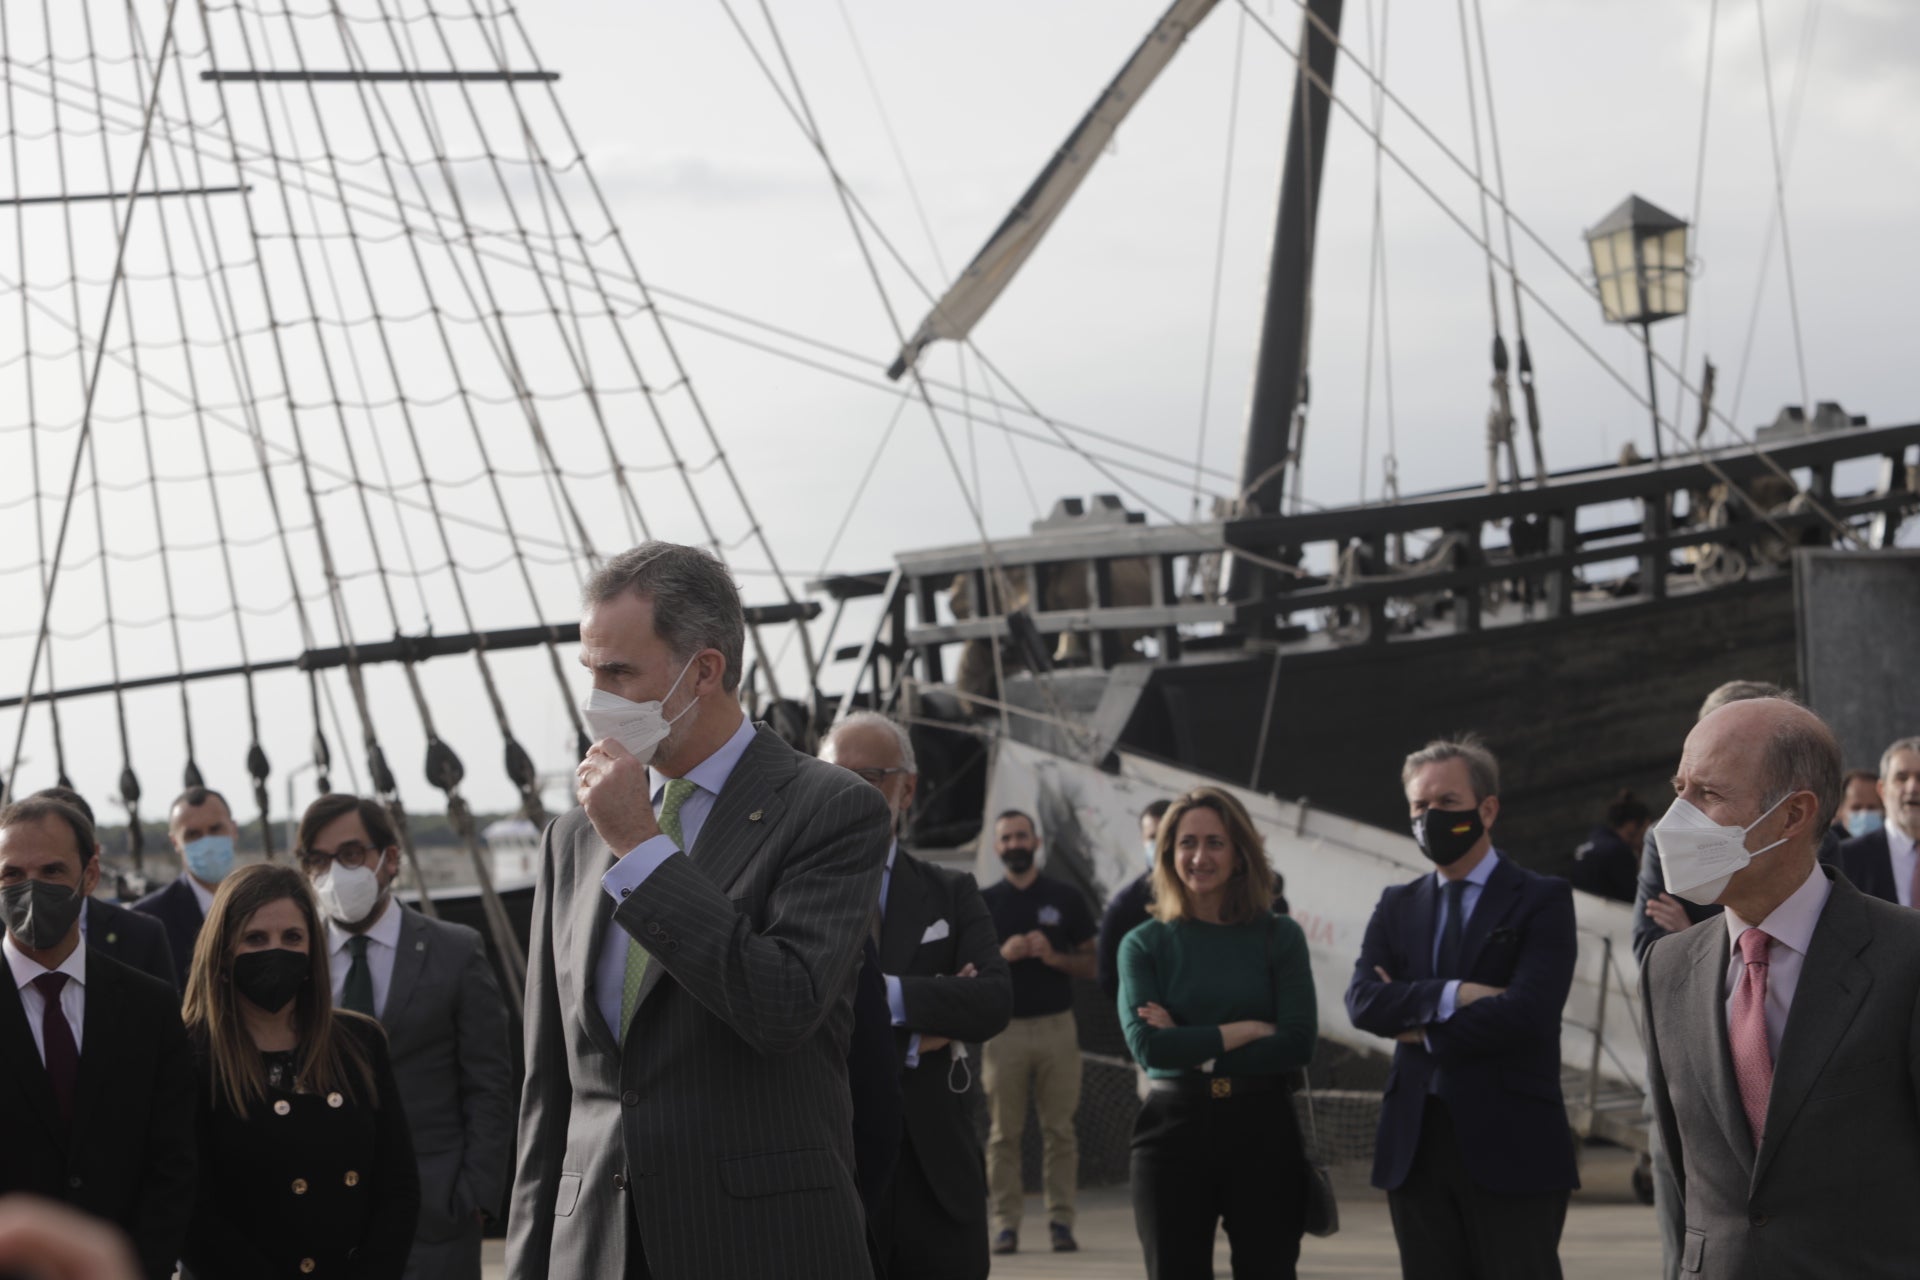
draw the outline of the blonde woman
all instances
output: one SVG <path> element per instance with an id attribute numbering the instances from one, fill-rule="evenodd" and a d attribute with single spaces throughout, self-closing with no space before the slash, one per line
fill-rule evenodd
<path id="1" fill-rule="evenodd" d="M 254 1280 L 268 1276 L 351 1276 L 359 1280 L 399 1280 L 408 1259 L 419 1203 L 417 1171 L 382 1032 L 374 1020 L 333 1008 L 322 926 L 305 877 L 293 867 L 263 864 L 239 870 L 222 881 L 197 942 L 185 1000 L 185 1021 L 198 1068 L 200 1168 L 197 1208 L 182 1257 L 191 1280 Z"/>
<path id="2" fill-rule="evenodd" d="M 1309 1062 L 1318 1025 L 1314 989 L 1303 932 L 1290 918 L 1273 914 L 1274 880 L 1261 839 L 1243 807 L 1223 790 L 1203 786 L 1175 799 L 1160 824 L 1155 854 L 1153 917 L 1121 942 L 1119 1010 L 1130 1050 L 1151 1082 L 1132 1140 L 1131 1177 L 1136 1222 L 1150 1280 L 1203 1280 L 1211 1276 L 1216 1226 L 1225 1223 L 1235 1280 L 1273 1280 L 1294 1275 L 1303 1229 L 1305 1166 L 1287 1076 Z"/>

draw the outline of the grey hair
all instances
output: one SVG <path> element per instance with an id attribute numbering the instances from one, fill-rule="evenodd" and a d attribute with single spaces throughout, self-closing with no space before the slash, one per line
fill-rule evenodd
<path id="1" fill-rule="evenodd" d="M 1892 743 L 1882 755 L 1879 773 L 1880 779 L 1886 779 L 1890 776 L 1894 755 L 1904 752 L 1920 757 L 1920 737 L 1906 737 Z"/>
<path id="2" fill-rule="evenodd" d="M 1818 821 L 1811 829 L 1819 833 L 1831 825 L 1844 793 L 1844 764 L 1840 747 L 1830 728 L 1816 714 L 1802 707 L 1802 715 L 1788 717 L 1766 743 L 1761 765 L 1763 791 L 1773 805 L 1797 791 L 1812 791 L 1819 807 Z M 1779 699 L 1797 707 L 1798 703 L 1790 699 Z"/>
<path id="3" fill-rule="evenodd" d="M 654 630 L 676 659 L 685 662 L 704 649 L 716 649 L 725 660 L 721 687 L 730 694 L 738 688 L 742 675 L 746 623 L 738 589 L 724 563 L 701 548 L 652 540 L 610 558 L 592 576 L 583 587 L 583 603 L 588 606 L 603 604 L 629 592 L 652 602 Z"/>
<path id="4" fill-rule="evenodd" d="M 897 743 L 899 764 L 909 773 L 917 775 L 917 764 L 909 732 L 906 727 L 888 716 L 869 710 L 854 711 L 833 725 L 828 732 L 823 747 L 823 754 L 832 749 L 839 735 L 845 730 L 863 728 L 885 729 Z"/>
<path id="5" fill-rule="evenodd" d="M 1724 683 L 1711 691 L 1703 701 L 1697 714 L 1697 720 L 1703 718 L 1731 702 L 1761 699 L 1777 699 L 1799 705 L 1799 700 L 1792 690 L 1772 683 L 1748 680 L 1732 680 Z"/>
<path id="6" fill-rule="evenodd" d="M 1477 735 L 1469 733 L 1452 739 L 1437 739 L 1407 756 L 1402 769 L 1403 787 L 1424 766 L 1455 759 L 1465 761 L 1476 801 L 1499 794 L 1499 767 L 1497 759 Z"/>

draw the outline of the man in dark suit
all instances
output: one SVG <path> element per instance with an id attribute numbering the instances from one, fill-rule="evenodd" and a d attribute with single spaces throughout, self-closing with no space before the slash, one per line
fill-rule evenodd
<path id="1" fill-rule="evenodd" d="M 1570 1192 L 1579 1185 L 1560 1085 L 1560 1023 L 1577 956 L 1571 886 L 1520 867 L 1494 850 L 1490 831 L 1499 810 L 1498 762 L 1477 738 L 1433 742 L 1408 757 L 1402 773 L 1416 840 L 1437 871 L 1385 891 L 1369 923 L 1346 1001 L 1354 1026 L 1398 1041 L 1379 1121 L 1373 1184 L 1386 1189 L 1404 1276 L 1412 1280 L 1546 1280 L 1561 1275 L 1557 1252 Z"/>
<path id="2" fill-rule="evenodd" d="M 583 709 L 597 740 L 578 770 L 579 807 L 548 827 L 536 890 L 526 1006 L 527 1073 L 507 1248 L 511 1280 L 634 1280 L 733 1280 L 755 1276 L 860 1280 L 872 1273 L 854 1174 L 846 1058 L 856 972 L 890 842 L 886 805 L 877 792 L 846 772 L 800 753 L 744 716 L 738 698 L 746 622 L 726 567 L 699 549 L 652 542 L 610 559 L 586 585 L 580 656 L 595 686 Z"/>
<path id="3" fill-rule="evenodd" d="M 1868 897 L 1817 860 L 1817 847 L 1840 797 L 1841 755 L 1832 734 L 1813 712 L 1780 699 L 1732 704 L 1701 720 L 1689 736 L 1675 781 L 1677 801 L 1695 810 L 1655 826 L 1667 860 L 1691 868 L 1676 884 L 1714 876 L 1693 891 L 1724 906 L 1724 914 L 1654 948 L 1641 972 L 1650 1095 L 1682 1188 L 1686 1214 L 1682 1272 L 1712 1280 L 1757 1280 L 1809 1276 L 1907 1276 L 1920 1256 L 1920 1140 L 1920 915 Z"/>
<path id="4" fill-rule="evenodd" d="M 1920 838 L 1920 736 L 1897 740 L 1883 754 L 1877 788 L 1885 822 L 1876 830 L 1840 843 L 1837 863 L 1855 887 L 1868 894 L 1905 907 L 1920 905 L 1920 853 L 1916 849 L 1916 838 Z"/>
<path id="5" fill-rule="evenodd" d="M 9 1123 L 0 1150 L 0 1192 L 27 1191 L 62 1201 L 116 1224 L 130 1235 L 144 1274 L 156 1280 L 170 1276 L 192 1213 L 196 1164 L 192 1067 L 176 994 L 163 983 L 129 968 L 81 942 L 79 919 L 86 895 L 97 886 L 100 870 L 92 826 L 78 810 L 55 800 L 31 798 L 0 810 L 0 914 L 5 924 L 4 951 L 11 980 L 0 984 L 0 1093 Z"/>
<path id="6" fill-rule="evenodd" d="M 192 787 L 176 798 L 169 810 L 168 840 L 181 860 L 181 871 L 171 883 L 139 900 L 133 909 L 158 919 L 166 929 L 175 971 L 175 987 L 184 992 L 191 968 L 194 945 L 217 886 L 232 869 L 238 829 L 223 794 L 204 787 Z"/>
<path id="7" fill-rule="evenodd" d="M 990 914 L 971 874 L 930 866 L 899 847 L 897 834 L 882 879 L 880 952 L 891 1013 L 900 1040 L 906 1130 L 895 1176 L 872 1224 L 888 1276 L 919 1280 L 984 1280 L 989 1271 L 984 1153 L 974 1122 L 975 1085 L 965 1045 L 984 1042 L 1003 1031 L 1011 1018 L 1012 984 Z M 821 754 L 876 787 L 887 801 L 896 834 L 904 827 L 918 781 L 911 740 L 903 726 L 875 713 L 859 712 L 835 725 Z"/>
<path id="8" fill-rule="evenodd" d="M 479 1280 L 483 1219 L 500 1213 L 512 1154 L 514 1100 L 506 1010 L 481 936 L 468 926 L 429 918 L 391 898 L 401 859 L 398 839 L 383 805 L 357 796 L 330 793 L 315 800 L 302 817 L 296 855 L 314 884 L 326 927 L 335 1005 L 376 1018 L 386 1030 L 393 1070 L 419 1170 L 420 1210 L 405 1275 L 411 1280 Z"/>
<path id="9" fill-rule="evenodd" d="M 1152 869 L 1160 820 L 1172 804 L 1164 798 L 1149 803 L 1138 816 L 1144 852 L 1145 870 L 1112 895 L 1102 915 L 1097 936 L 1097 979 L 1102 991 L 1110 1000 L 1117 999 L 1119 987 L 1118 954 L 1121 942 L 1131 930 L 1147 920 L 1152 899 Z"/>
<path id="10" fill-rule="evenodd" d="M 160 921 L 102 898 L 89 895 L 81 919 L 82 943 L 99 950 L 128 966 L 157 978 L 177 989 L 177 977 L 166 931 Z M 79 810 L 92 826 L 95 817 L 90 806 L 79 793 L 62 785 L 39 790 L 31 797 L 57 800 Z M 95 858 L 102 852 L 96 838 Z"/>

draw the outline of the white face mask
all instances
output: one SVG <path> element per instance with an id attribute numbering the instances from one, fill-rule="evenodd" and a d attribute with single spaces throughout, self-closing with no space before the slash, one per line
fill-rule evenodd
<path id="1" fill-rule="evenodd" d="M 616 739 L 643 765 L 648 765 L 674 724 L 697 704 L 697 697 L 670 720 L 663 714 L 664 697 L 671 697 L 691 665 L 690 659 L 661 700 L 637 703 L 597 688 L 591 691 L 581 705 L 581 713 L 596 740 L 610 737 Z"/>
<path id="2" fill-rule="evenodd" d="M 1686 799 L 1678 797 L 1652 833 L 1660 858 L 1667 891 L 1698 905 L 1714 904 L 1735 874 L 1746 867 L 1754 857 L 1785 843 L 1783 838 L 1752 852 L 1745 847 L 1745 836 L 1788 798 L 1784 795 L 1746 827 L 1720 825 Z"/>
<path id="3" fill-rule="evenodd" d="M 1143 841 L 1143 849 L 1144 859 L 1149 870 L 1153 869 L 1157 851 L 1157 841 Z"/>
<path id="4" fill-rule="evenodd" d="M 380 900 L 382 892 L 377 873 L 386 860 L 384 851 L 373 866 L 343 867 L 336 862 L 329 867 L 328 871 L 314 881 L 314 889 L 319 905 L 330 918 L 347 925 L 357 924 L 371 915 Z"/>

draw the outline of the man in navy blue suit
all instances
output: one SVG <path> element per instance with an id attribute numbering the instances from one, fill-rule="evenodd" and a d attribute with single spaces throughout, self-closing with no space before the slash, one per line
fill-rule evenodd
<path id="1" fill-rule="evenodd" d="M 1863 892 L 1906 907 L 1920 906 L 1920 850 L 1915 845 L 1920 836 L 1920 737 L 1908 737 L 1891 744 L 1883 754 L 1877 788 L 1884 815 L 1883 825 L 1840 844 L 1836 860 L 1852 884 Z"/>
<path id="2" fill-rule="evenodd" d="M 1381 1110 L 1372 1183 L 1386 1190 L 1404 1275 L 1409 1280 L 1550 1280 L 1561 1275 L 1557 1252 L 1570 1192 L 1579 1184 L 1560 1085 L 1560 1023 L 1576 957 L 1575 924 L 1570 884 L 1523 869 L 1494 850 L 1490 831 L 1499 810 L 1498 761 L 1475 737 L 1432 742 L 1406 759 L 1403 780 L 1416 840 L 1437 871 L 1384 892 L 1367 929 L 1346 1002 L 1354 1026 L 1398 1042 Z"/>

